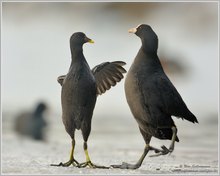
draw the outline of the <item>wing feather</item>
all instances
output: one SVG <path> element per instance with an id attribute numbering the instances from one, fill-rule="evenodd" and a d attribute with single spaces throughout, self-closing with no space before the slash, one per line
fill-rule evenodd
<path id="1" fill-rule="evenodd" d="M 113 62 L 105 62 L 100 64 L 96 66 L 91 70 L 95 78 L 97 87 L 97 94 L 100 95 L 104 93 L 112 87 L 114 86 L 124 78 L 123 74 L 127 72 L 126 71 L 123 67 L 126 63 L 121 61 L 115 61 Z M 62 75 L 57 78 L 58 83 L 62 86 L 65 79 L 66 75 Z"/>
<path id="2" fill-rule="evenodd" d="M 101 95 L 102 94 L 108 90 L 113 86 L 114 86 L 124 78 L 123 74 L 127 72 L 126 71 L 123 67 L 126 63 L 121 61 L 116 61 L 114 62 L 105 62 L 100 64 L 96 66 L 92 69 L 92 72 L 95 78 L 97 86 L 97 94 Z"/>

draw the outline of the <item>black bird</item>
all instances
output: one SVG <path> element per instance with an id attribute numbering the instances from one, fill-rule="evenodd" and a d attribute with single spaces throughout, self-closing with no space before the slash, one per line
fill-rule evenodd
<path id="1" fill-rule="evenodd" d="M 112 165 L 112 167 L 126 169 L 136 169 L 140 167 L 149 150 L 154 150 L 157 154 L 152 156 L 164 155 L 170 153 L 174 150 L 174 145 L 175 141 L 179 142 L 177 135 L 177 128 L 172 119 L 171 116 L 180 117 L 194 123 L 198 123 L 196 118 L 189 110 L 178 92 L 165 73 L 162 67 L 159 59 L 157 55 L 158 43 L 158 37 L 149 25 L 142 24 L 135 28 L 130 29 L 129 32 L 137 35 L 141 39 L 142 45 L 136 57 L 127 74 L 125 82 L 125 92 L 127 101 L 131 111 L 139 126 L 139 129 L 145 141 L 146 145 L 143 154 L 136 164 L 123 163 L 120 165 Z M 171 140 L 171 144 L 168 150 L 165 146 L 161 146 L 162 150 L 150 146 L 150 141 L 152 136 L 161 139 L 166 139 Z"/>
<path id="2" fill-rule="evenodd" d="M 45 140 L 45 128 L 47 125 L 47 123 L 44 116 L 44 112 L 48 109 L 46 104 L 43 102 L 39 102 L 41 103 L 38 103 L 34 111 L 32 112 L 24 112 L 18 115 L 15 120 L 15 124 L 14 128 L 17 133 L 22 136 L 26 136 L 30 137 L 35 140 Z"/>
<path id="3" fill-rule="evenodd" d="M 68 166 L 72 164 L 78 167 L 84 167 L 88 166 L 92 168 L 109 168 L 102 166 L 98 166 L 92 163 L 89 156 L 87 148 L 87 142 L 91 129 L 91 122 L 94 108 L 96 102 L 97 96 L 103 93 L 108 90 L 123 78 L 123 75 L 126 71 L 122 66 L 127 63 L 121 61 L 109 62 L 105 62 L 95 67 L 91 70 L 83 54 L 83 44 L 88 42 L 91 43 L 95 43 L 85 35 L 85 34 L 81 32 L 77 32 L 72 35 L 70 39 L 70 45 L 72 60 L 69 71 L 66 75 L 59 76 L 57 80 L 62 86 L 61 98 L 62 108 L 62 119 L 67 133 L 71 136 L 72 140 L 72 148 L 69 161 L 65 163 L 61 163 L 57 165 L 51 164 L 54 166 Z M 74 158 L 74 151 L 75 143 L 74 134 L 76 129 L 82 131 L 82 135 L 84 140 L 84 149 L 86 157 L 86 162 L 79 164 Z"/>

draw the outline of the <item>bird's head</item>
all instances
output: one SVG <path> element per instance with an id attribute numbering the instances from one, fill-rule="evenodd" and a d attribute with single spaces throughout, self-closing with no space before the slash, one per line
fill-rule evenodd
<path id="1" fill-rule="evenodd" d="M 151 26 L 145 24 L 141 24 L 139 25 L 135 28 L 132 28 L 128 30 L 129 33 L 133 33 L 137 35 L 138 37 L 143 38 L 148 36 L 157 37 L 157 36 L 151 27 Z"/>
<path id="2" fill-rule="evenodd" d="M 141 40 L 143 45 L 144 45 L 150 49 L 157 50 L 158 44 L 158 38 L 156 34 L 150 26 L 145 24 L 141 24 L 136 27 L 137 28 L 132 28 L 128 30 L 129 33 L 133 33 L 137 35 Z"/>
<path id="3" fill-rule="evenodd" d="M 76 32 L 75 34 L 74 32 L 70 38 L 70 45 L 73 46 L 81 46 L 85 43 L 94 43 L 94 41 L 86 36 L 84 33 L 80 32 Z"/>
<path id="4" fill-rule="evenodd" d="M 39 115 L 43 113 L 44 111 L 48 109 L 48 106 L 45 104 L 47 103 L 42 102 L 38 103 L 38 104 L 36 108 L 34 113 L 35 115 Z"/>

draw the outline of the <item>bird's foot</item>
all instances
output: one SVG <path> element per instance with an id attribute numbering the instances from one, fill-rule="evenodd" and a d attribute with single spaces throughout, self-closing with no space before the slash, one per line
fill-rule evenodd
<path id="1" fill-rule="evenodd" d="M 170 155 L 174 150 L 174 145 L 171 145 L 169 148 Z"/>
<path id="2" fill-rule="evenodd" d="M 120 165 L 111 165 L 112 168 L 126 169 L 137 169 L 141 166 L 140 165 L 136 164 L 131 164 L 124 162 Z"/>
<path id="3" fill-rule="evenodd" d="M 87 161 L 83 163 L 80 163 L 78 167 L 81 168 L 87 167 L 88 166 L 90 168 L 96 168 L 105 169 L 109 169 L 109 167 L 96 165 L 94 164 L 90 161 Z"/>
<path id="4" fill-rule="evenodd" d="M 148 156 L 151 157 L 155 157 L 168 154 L 168 153 L 172 153 L 173 149 L 173 148 L 170 147 L 169 150 L 166 146 L 162 145 L 164 146 L 161 146 L 162 150 L 160 149 L 152 148 L 152 151 L 153 149 L 155 153 L 158 153 L 154 155 L 152 155 Z"/>
<path id="5" fill-rule="evenodd" d="M 79 167 L 80 164 L 78 163 L 79 162 L 74 159 L 72 159 L 64 163 L 60 162 L 59 164 L 52 164 L 49 166 L 54 166 L 61 167 L 59 166 L 63 167 L 67 167 L 71 165 L 71 164 L 76 167 Z"/>

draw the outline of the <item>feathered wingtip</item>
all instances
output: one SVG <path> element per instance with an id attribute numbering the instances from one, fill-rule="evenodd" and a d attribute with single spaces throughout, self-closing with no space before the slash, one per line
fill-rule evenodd
<path id="1" fill-rule="evenodd" d="M 97 88 L 97 94 L 101 95 L 102 94 L 107 90 L 108 90 L 113 86 L 114 86 L 124 78 L 123 74 L 127 72 L 123 67 L 126 63 L 122 61 L 116 61 L 112 62 L 105 62 L 100 64 L 96 66 L 91 70 L 96 80 Z M 66 75 L 62 75 L 57 78 L 58 83 L 62 86 L 63 84 L 64 78 L 65 80 Z"/>
<path id="2" fill-rule="evenodd" d="M 113 61 L 115 62 L 110 62 L 117 65 L 122 66 L 126 65 L 126 63 L 122 61 Z M 126 73 L 126 70 L 125 71 Z"/>
<path id="3" fill-rule="evenodd" d="M 193 123 L 198 123 L 199 125 L 199 123 L 196 117 L 194 115 L 194 119 L 195 118 Z"/>
<path id="4" fill-rule="evenodd" d="M 105 62 L 100 64 L 96 66 L 92 69 L 92 72 L 95 78 L 97 86 L 97 94 L 101 95 L 102 94 L 108 90 L 113 86 L 114 86 L 124 78 L 123 74 L 127 72 L 123 67 L 126 63 L 122 61 L 116 61 L 112 62 Z"/>
<path id="5" fill-rule="evenodd" d="M 196 117 L 193 113 L 189 112 L 189 116 L 188 114 L 187 118 L 184 119 L 188 120 L 193 123 L 199 123 Z"/>

